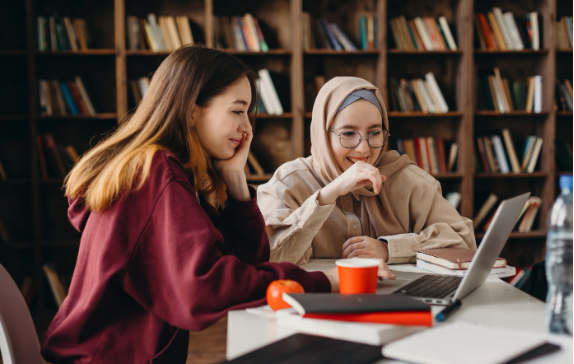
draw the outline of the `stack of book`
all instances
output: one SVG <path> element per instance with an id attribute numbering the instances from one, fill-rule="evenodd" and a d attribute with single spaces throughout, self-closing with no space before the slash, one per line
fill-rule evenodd
<path id="1" fill-rule="evenodd" d="M 76 76 L 73 81 L 43 80 L 39 80 L 40 102 L 40 116 L 53 116 L 80 115 L 95 115 L 96 113 L 91 100 L 87 93 L 82 80 L 79 76 Z"/>
<path id="2" fill-rule="evenodd" d="M 257 86 L 260 91 L 261 102 L 258 108 L 258 112 L 265 114 L 274 115 L 279 115 L 283 114 L 284 110 L 273 81 L 271 75 L 267 69 L 262 69 L 258 71 L 259 77 L 256 82 L 257 82 Z"/>
<path id="3" fill-rule="evenodd" d="M 416 162 L 419 167 L 432 175 L 448 173 L 454 170 L 456 160 L 458 152 L 458 143 L 451 143 L 448 154 L 446 153 L 445 142 L 442 138 L 426 137 L 417 137 L 419 138 L 405 139 L 395 138 L 393 144 L 396 143 L 396 150 L 401 154 L 407 154 L 412 161 Z"/>
<path id="4" fill-rule="evenodd" d="M 542 201 L 539 197 L 532 196 L 527 200 L 517 221 L 514 230 L 523 233 L 527 233 L 531 232 L 539 210 L 541 205 Z M 497 195 L 492 192 L 485 201 L 474 218 L 473 219 L 473 225 L 475 230 L 481 229 L 486 232 L 498 208 L 500 201 Z"/>
<path id="5" fill-rule="evenodd" d="M 524 18 L 515 17 L 512 12 L 507 12 L 503 14 L 500 8 L 494 7 L 492 12 L 486 14 L 475 14 L 475 32 L 480 50 L 496 50 L 509 51 L 513 50 L 518 51 L 525 49 L 540 50 L 540 27 L 538 12 L 531 12 Z"/>
<path id="6" fill-rule="evenodd" d="M 85 51 L 91 48 L 91 36 L 88 30 L 86 20 L 79 18 L 72 19 L 68 17 L 61 18 L 56 15 L 48 18 L 41 16 L 37 17 L 38 47 L 38 51 L 64 51 L 68 50 L 77 51 Z"/>
<path id="7" fill-rule="evenodd" d="M 525 111 L 538 113 L 542 111 L 542 76 L 538 75 L 529 77 L 525 80 L 518 80 L 512 83 L 512 88 L 507 78 L 502 78 L 500 71 L 497 66 L 494 69 L 494 75 L 488 75 L 480 76 L 478 80 L 478 106 L 479 110 L 495 111 L 502 113 L 507 113 L 515 111 Z"/>
<path id="8" fill-rule="evenodd" d="M 432 72 L 425 74 L 425 79 L 414 79 L 409 81 L 405 79 L 400 79 L 397 83 L 397 80 L 393 78 L 390 79 L 391 111 L 411 112 L 434 113 L 434 114 L 447 113 L 449 108 Z"/>
<path id="9" fill-rule="evenodd" d="M 440 248 L 438 249 L 426 249 L 417 251 L 416 256 L 416 266 L 421 269 L 435 273 L 449 275 L 463 276 L 467 271 L 476 252 L 472 250 L 461 248 Z M 501 278 L 512 276 L 515 274 L 515 268 L 507 265 L 506 259 L 498 257 L 491 271 L 490 276 Z"/>
<path id="10" fill-rule="evenodd" d="M 572 36 L 573 38 L 573 26 L 572 28 L 573 17 L 562 17 L 556 24 L 556 48 L 560 50 L 573 50 Z"/>
<path id="11" fill-rule="evenodd" d="M 389 21 L 396 48 L 399 50 L 414 51 L 412 50 L 423 51 L 434 51 L 457 50 L 457 45 L 447 21 L 444 16 L 439 17 L 438 20 L 430 17 L 417 17 L 407 21 L 404 15 Z"/>
<path id="12" fill-rule="evenodd" d="M 573 171 L 573 157 L 572 138 L 568 142 L 562 138 L 555 138 L 555 152 L 556 166 L 559 171 Z"/>
<path id="13" fill-rule="evenodd" d="M 519 289 L 523 289 L 523 288 L 528 281 L 530 277 L 532 270 L 532 266 L 530 265 L 526 265 L 528 266 L 521 267 L 517 267 L 516 270 L 516 275 L 513 276 L 508 278 L 507 282 L 511 285 Z"/>
<path id="14" fill-rule="evenodd" d="M 64 146 L 56 143 L 50 132 L 42 135 L 38 135 L 37 138 L 39 161 L 42 179 L 47 181 L 49 176 L 60 178 L 64 176 L 72 169 L 74 165 L 79 159 L 79 155 L 74 147 L 71 145 Z"/>
<path id="15" fill-rule="evenodd" d="M 461 199 L 461 195 L 460 193 L 455 191 L 450 191 L 452 192 L 448 192 L 445 196 L 445 198 L 456 210 L 459 207 Z"/>
<path id="16" fill-rule="evenodd" d="M 498 135 L 494 135 L 490 137 L 478 137 L 477 142 L 479 155 L 476 156 L 481 162 L 482 171 L 486 173 L 533 173 L 539 158 L 543 142 L 542 138 L 534 136 L 528 136 L 523 144 L 522 153 L 519 160 L 519 156 L 516 151 L 509 129 L 502 130 L 502 137 Z"/>
<path id="17" fill-rule="evenodd" d="M 573 92 L 572 85 L 569 79 L 565 79 L 562 84 L 558 79 L 555 82 L 555 96 L 557 105 L 559 110 L 564 111 L 573 111 Z"/>
<path id="18" fill-rule="evenodd" d="M 195 44 L 191 30 L 189 17 L 185 16 L 160 16 L 157 18 L 155 14 L 151 13 L 146 19 L 139 19 L 135 16 L 128 16 L 126 26 L 129 50 L 131 51 L 142 50 L 150 50 L 153 52 L 170 52 L 186 44 Z"/>
<path id="19" fill-rule="evenodd" d="M 326 19 L 318 19 L 314 20 L 308 13 L 303 13 L 303 44 L 305 50 L 322 49 L 340 51 L 356 51 L 358 48 L 342 30 L 336 23 L 327 21 Z M 365 50 L 374 50 L 376 47 L 376 20 L 371 16 L 362 16 L 359 21 L 360 49 Z"/>
<path id="20" fill-rule="evenodd" d="M 242 17 L 238 16 L 230 17 L 214 17 L 214 25 L 216 48 L 240 51 L 267 52 L 269 48 L 261 30 L 258 20 L 248 13 Z"/>
<path id="21" fill-rule="evenodd" d="M 141 77 L 134 80 L 130 80 L 130 89 L 129 87 L 131 97 L 133 102 L 137 106 L 146 94 L 149 87 L 149 77 Z"/>

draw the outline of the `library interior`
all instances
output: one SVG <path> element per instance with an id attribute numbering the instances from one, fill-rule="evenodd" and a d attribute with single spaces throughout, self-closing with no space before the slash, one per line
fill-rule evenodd
<path id="1" fill-rule="evenodd" d="M 572 289 L 573 5 L 571 0 L 56 0 L 8 0 L 0 16 L 0 363 L 118 362 L 257 363 L 282 362 L 417 363 L 572 362 Z M 241 173 L 254 205 L 240 199 L 200 137 L 200 129 L 177 109 L 184 99 L 168 110 L 159 107 L 164 79 L 171 77 L 167 62 L 187 57 L 194 72 L 214 66 L 190 51 L 240 65 L 256 91 L 244 115 L 251 142 L 241 136 L 233 158 L 245 154 Z M 125 177 L 131 161 L 153 172 L 143 149 L 120 154 L 153 127 L 158 147 L 180 167 L 198 210 L 190 210 L 185 233 L 177 236 L 184 209 L 166 204 L 160 226 L 138 232 L 152 236 L 146 244 L 163 239 L 181 239 L 173 252 L 145 256 L 138 239 L 126 254 L 124 266 L 109 277 L 97 267 L 110 265 L 106 236 L 123 246 L 146 209 L 136 201 L 145 184 L 125 195 L 112 184 Z M 110 209 L 116 225 L 101 208 L 95 208 L 79 230 L 74 219 L 83 194 L 96 195 L 95 187 L 128 203 L 129 210 Z M 362 276 L 344 286 L 344 268 L 362 272 L 373 258 L 380 258 L 376 293 L 358 290 L 357 302 L 342 291 L 357 288 Z M 433 304 L 428 287 L 410 289 L 423 277 L 456 278 L 446 304 Z M 130 306 L 147 313 L 156 326 L 140 339 L 121 339 L 138 332 L 122 327 L 148 316 L 121 321 Z M 160 136 L 160 123 L 175 118 L 190 125 L 172 130 L 189 150 L 176 153 Z M 341 116 L 370 115 L 374 112 L 383 129 L 335 128 Z M 194 73 L 192 81 L 173 76 L 162 97 L 171 98 L 170 88 L 189 81 L 191 90 L 176 95 L 202 107 Z M 340 192 L 325 211 L 328 193 L 352 179 L 359 186 Z M 400 161 L 418 182 L 399 182 L 405 172 L 383 172 Z M 201 151 L 208 177 L 202 180 L 190 154 Z M 189 262 L 182 244 L 188 239 L 202 239 Z M 202 305 L 184 308 L 187 301 L 169 290 L 178 282 L 191 282 L 175 288 L 193 302 L 203 300 Z M 218 181 L 227 183 L 227 201 L 214 203 Z M 337 150 L 351 150 L 345 169 L 335 162 Z M 237 77 L 206 98 L 216 98 L 238 85 Z M 173 309 L 162 309 L 155 296 L 172 297 Z M 136 283 L 128 281 L 132 264 L 143 272 Z M 383 182 L 356 177 L 378 170 Z M 261 229 L 261 248 L 248 239 Z M 278 279 L 302 283 L 274 287 Z M 212 189 L 200 187 L 197 181 L 214 181 Z M 329 280 L 333 294 L 317 288 Z M 364 255 L 354 254 L 353 244 L 362 244 Z M 205 235 L 201 225 L 209 224 L 214 237 Z M 326 247 L 334 237 L 341 240 L 335 249 Z M 226 245 L 228 233 L 241 248 Z M 251 215 L 263 226 L 250 229 Z M 227 75 L 219 69 L 205 78 Z M 186 315 L 192 318 L 188 325 L 178 325 Z M 279 289 L 279 298 L 270 298 L 272 288 Z M 106 171 L 110 184 L 95 173 Z M 228 283 L 258 276 L 253 282 Z M 191 273 L 194 279 L 172 279 Z M 73 183 L 83 187 L 71 194 Z M 114 162 L 116 170 L 102 167 Z M 279 301 L 287 310 L 276 310 Z"/>

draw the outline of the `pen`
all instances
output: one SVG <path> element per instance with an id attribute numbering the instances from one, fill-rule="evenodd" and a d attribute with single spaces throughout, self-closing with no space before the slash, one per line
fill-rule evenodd
<path id="1" fill-rule="evenodd" d="M 435 316 L 436 321 L 441 322 L 445 321 L 449 316 L 459 308 L 462 304 L 461 300 L 457 299 L 443 310 Z"/>

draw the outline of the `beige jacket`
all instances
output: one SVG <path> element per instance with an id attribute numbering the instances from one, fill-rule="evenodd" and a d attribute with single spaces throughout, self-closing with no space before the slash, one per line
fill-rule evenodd
<path id="1" fill-rule="evenodd" d="M 362 210 L 360 201 L 364 196 L 348 194 L 340 197 L 334 205 L 319 206 L 317 202 L 317 194 L 322 187 L 309 168 L 312 156 L 306 159 L 300 158 L 282 165 L 275 173 L 271 181 L 258 187 L 258 203 L 265 220 L 271 248 L 271 261 L 284 261 L 296 264 L 305 264 L 309 259 L 330 258 L 342 258 L 342 246 L 348 238 L 362 235 L 388 240 L 389 258 L 388 263 L 401 263 L 414 262 L 416 250 L 428 248 L 458 247 L 476 250 L 476 244 L 471 220 L 460 216 L 450 203 L 442 197 L 440 183 L 417 166 L 410 164 L 389 176 L 382 186 L 391 210 L 402 229 L 401 233 L 393 232 L 388 235 L 376 236 L 375 229 L 369 221 L 366 210 Z"/>

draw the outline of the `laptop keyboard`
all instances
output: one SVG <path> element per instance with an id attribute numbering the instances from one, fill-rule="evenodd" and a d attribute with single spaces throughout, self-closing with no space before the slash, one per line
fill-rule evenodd
<path id="1" fill-rule="evenodd" d="M 417 297 L 440 298 L 444 298 L 456 290 L 462 279 L 462 277 L 454 276 L 432 275 L 425 275 L 420 278 L 399 289 L 392 293 L 402 293 L 410 296 Z"/>

